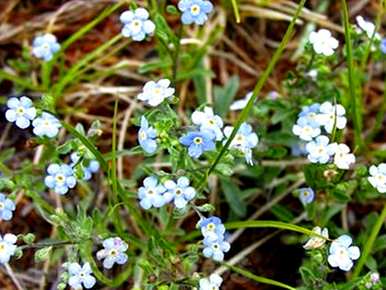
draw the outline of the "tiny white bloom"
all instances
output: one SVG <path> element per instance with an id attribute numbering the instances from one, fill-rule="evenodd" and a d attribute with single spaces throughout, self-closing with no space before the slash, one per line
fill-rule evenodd
<path id="1" fill-rule="evenodd" d="M 171 98 L 176 90 L 173 88 L 169 87 L 171 83 L 170 80 L 166 79 L 162 79 L 157 82 L 153 81 L 148 82 L 144 85 L 142 93 L 140 93 L 137 97 L 139 100 L 144 101 L 149 105 L 153 107 L 155 107 L 162 103 L 166 98 Z"/>
<path id="2" fill-rule="evenodd" d="M 220 275 L 213 273 L 215 274 L 211 274 L 208 278 L 204 278 L 200 279 L 199 284 L 199 290 L 219 290 L 223 280 Z"/>
<path id="3" fill-rule="evenodd" d="M 36 114 L 36 110 L 31 99 L 25 96 L 18 98 L 14 97 L 10 98 L 7 103 L 8 109 L 5 114 L 6 119 L 10 122 L 15 122 L 16 126 L 22 129 L 25 129 L 30 126 L 30 122 L 35 118 Z"/>
<path id="4" fill-rule="evenodd" d="M 369 21 L 367 21 L 360 15 L 356 17 L 357 25 L 357 31 L 358 33 L 365 32 L 368 38 L 372 38 L 374 34 L 374 39 L 381 39 L 381 38 L 380 34 L 376 32 L 375 31 L 376 27 L 375 24 Z M 374 33 L 375 32 L 375 35 Z"/>
<path id="5" fill-rule="evenodd" d="M 292 131 L 295 135 L 296 135 L 301 139 L 305 141 L 310 141 L 321 134 L 321 131 L 318 125 L 315 124 L 308 119 L 308 117 L 302 117 L 298 118 L 297 123 L 293 126 Z"/>
<path id="6" fill-rule="evenodd" d="M 45 112 L 43 112 L 40 116 L 33 120 L 32 124 L 34 128 L 33 129 L 33 133 L 38 136 L 40 137 L 44 137 L 45 136 L 49 138 L 52 138 L 58 135 L 61 124 L 59 120 L 56 117 L 49 113 Z"/>
<path id="7" fill-rule="evenodd" d="M 350 153 L 350 148 L 345 144 L 340 144 L 332 143 L 334 144 L 330 144 L 334 147 L 334 163 L 339 169 L 343 169 L 348 170 L 351 165 L 355 163 L 355 158 L 354 154 Z"/>
<path id="8" fill-rule="evenodd" d="M 335 49 L 338 48 L 339 44 L 338 40 L 333 37 L 332 36 L 330 31 L 325 29 L 321 29 L 317 32 L 314 31 L 310 33 L 309 40 L 310 42 L 313 46 L 314 51 L 318 54 L 322 54 L 326 56 L 331 56 L 334 52 Z"/>
<path id="9" fill-rule="evenodd" d="M 253 92 L 248 92 L 244 98 L 235 101 L 231 104 L 230 109 L 232 111 L 236 111 L 244 109 L 251 98 L 253 94 Z"/>
<path id="10" fill-rule="evenodd" d="M 213 109 L 209 107 L 205 107 L 203 112 L 199 111 L 194 111 L 191 117 L 194 124 L 199 126 L 200 127 L 200 131 L 207 131 L 205 130 L 211 131 L 215 134 L 217 142 L 223 139 L 223 134 L 221 130 L 223 126 L 223 121 L 221 117 L 217 115 L 214 114 Z"/>
<path id="11" fill-rule="evenodd" d="M 360 249 L 356 246 L 351 246 L 352 242 L 352 238 L 347 235 L 343 235 L 338 238 L 332 242 L 329 251 L 328 262 L 333 268 L 337 267 L 344 271 L 349 271 L 353 266 L 353 260 L 357 260 L 360 256 Z"/>
<path id="12" fill-rule="evenodd" d="M 15 252 L 17 247 L 15 244 L 17 240 L 17 237 L 12 234 L 8 233 L 3 236 L 3 238 L 0 234 L 0 264 L 4 264 L 9 262 L 11 256 L 13 256 Z"/>
<path id="13" fill-rule="evenodd" d="M 334 153 L 335 146 L 332 145 L 334 144 L 329 144 L 329 138 L 323 135 L 316 137 L 315 141 L 312 141 L 306 144 L 306 149 L 309 154 L 307 156 L 309 160 L 313 163 L 315 163 L 326 164 Z"/>
<path id="14" fill-rule="evenodd" d="M 80 264 L 76 263 L 70 263 L 68 266 L 68 271 L 69 277 L 68 284 L 73 288 L 76 290 L 80 290 L 84 288 L 89 289 L 93 287 L 95 285 L 96 281 L 95 277 L 91 274 L 93 274 L 91 267 L 89 263 L 85 263 L 82 267 Z"/>
<path id="15" fill-rule="evenodd" d="M 346 113 L 345 108 L 341 105 L 340 104 L 334 105 L 330 102 L 327 101 L 320 105 L 320 114 L 318 114 L 317 119 L 319 123 L 323 126 L 328 133 L 332 133 L 334 126 L 335 125 L 337 129 L 343 129 L 346 127 L 347 121 L 345 114 Z"/>
<path id="16" fill-rule="evenodd" d="M 323 229 L 318 226 L 316 227 L 314 227 L 312 231 L 319 235 L 323 236 L 325 238 L 323 238 L 316 236 L 312 236 L 303 247 L 303 248 L 308 250 L 313 249 L 321 248 L 329 237 L 328 230 L 327 228 L 323 228 Z"/>
<path id="17" fill-rule="evenodd" d="M 369 170 L 370 175 L 368 178 L 368 180 L 371 184 L 374 187 L 381 193 L 386 193 L 386 163 L 382 163 L 377 166 L 373 165 L 372 165 Z"/>
<path id="18" fill-rule="evenodd" d="M 124 24 L 121 32 L 123 36 L 131 38 L 135 41 L 143 41 L 147 36 L 152 34 L 155 30 L 155 25 L 149 18 L 149 12 L 144 8 L 140 7 L 133 11 L 129 10 L 123 12 L 120 17 L 120 21 Z"/>
<path id="19" fill-rule="evenodd" d="M 103 267 L 107 269 L 111 269 L 115 263 L 119 264 L 120 265 L 124 264 L 127 262 L 128 256 L 124 253 L 126 252 L 128 248 L 128 244 L 120 238 L 118 237 L 114 237 L 112 238 L 108 238 L 103 241 L 103 245 L 104 249 L 99 250 L 97 253 L 97 259 L 99 260 L 103 260 Z"/>

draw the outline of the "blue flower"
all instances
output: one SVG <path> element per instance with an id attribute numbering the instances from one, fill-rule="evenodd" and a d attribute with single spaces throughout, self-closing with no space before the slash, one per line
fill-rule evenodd
<path id="1" fill-rule="evenodd" d="M 314 201 L 315 194 L 312 188 L 308 187 L 309 188 L 301 188 L 297 190 L 299 193 L 299 198 L 303 205 L 306 205 L 312 203 L 313 199 Z"/>
<path id="2" fill-rule="evenodd" d="M 178 4 L 178 6 L 179 10 L 183 13 L 181 17 L 181 20 L 183 24 L 187 24 L 188 25 L 194 23 L 198 25 L 202 25 L 206 22 L 208 18 L 207 14 L 211 13 L 213 9 L 213 6 L 211 2 L 206 0 L 181 0 Z"/>
<path id="3" fill-rule="evenodd" d="M 214 144 L 215 135 L 210 131 L 197 131 L 193 132 L 190 132 L 183 136 L 179 139 L 180 143 L 187 147 L 188 147 L 188 153 L 191 157 L 195 158 L 199 158 L 205 151 L 210 151 L 215 149 L 215 142 Z"/>
<path id="4" fill-rule="evenodd" d="M 77 290 L 83 289 L 84 286 L 87 290 L 91 288 L 95 285 L 96 281 L 95 277 L 93 276 L 92 275 L 92 271 L 90 266 L 89 263 L 85 263 L 82 267 L 77 263 L 70 263 L 68 267 L 69 278 L 68 283 L 71 287 Z"/>
<path id="5" fill-rule="evenodd" d="M 32 122 L 33 128 L 34 126 L 33 133 L 38 136 L 41 137 L 47 136 L 45 137 L 51 138 L 56 137 L 59 132 L 60 127 L 61 129 L 61 124 L 59 120 L 51 114 L 44 112 L 43 112 L 41 116 L 38 117 Z"/>
<path id="6" fill-rule="evenodd" d="M 123 12 L 120 17 L 120 20 L 124 25 L 121 32 L 123 36 L 127 37 L 131 37 L 135 41 L 140 41 L 144 40 L 146 36 L 152 34 L 155 29 L 155 25 L 149 18 L 149 14 L 147 10 L 143 8 L 137 8 L 134 12 L 129 10 Z"/>
<path id="7" fill-rule="evenodd" d="M 319 122 L 318 117 L 317 117 L 320 112 L 320 106 L 322 106 L 318 103 L 315 103 L 309 106 L 304 106 L 298 116 L 301 117 L 305 117 L 310 125 L 313 127 L 320 127 L 321 124 Z"/>
<path id="8" fill-rule="evenodd" d="M 242 152 L 244 155 L 247 163 L 253 165 L 252 156 L 252 148 L 256 147 L 258 143 L 258 137 L 256 133 L 252 131 L 252 126 L 246 123 L 242 123 L 231 143 L 229 148 L 234 148 Z M 224 132 L 225 136 L 229 138 L 234 128 L 230 126 L 224 127 Z"/>
<path id="9" fill-rule="evenodd" d="M 360 256 L 360 249 L 356 246 L 352 246 L 352 238 L 347 235 L 342 235 L 332 242 L 329 250 L 328 263 L 333 267 L 337 267 L 344 271 L 349 271 L 353 266 L 353 260 L 357 260 Z"/>
<path id="10" fill-rule="evenodd" d="M 224 253 L 228 252 L 230 249 L 230 244 L 222 238 L 218 238 L 217 240 L 213 240 L 209 238 L 205 238 L 203 242 L 204 246 L 203 253 L 204 257 L 211 258 L 215 261 L 219 261 L 217 262 L 223 261 L 224 257 Z"/>
<path id="11" fill-rule="evenodd" d="M 310 141 L 314 138 L 320 135 L 321 133 L 320 125 L 319 125 L 314 122 L 310 122 L 310 119 L 307 117 L 302 117 L 298 118 L 297 123 L 293 126 L 292 130 L 294 134 L 298 136 L 301 139 L 305 141 Z"/>
<path id="12" fill-rule="evenodd" d="M 56 52 L 60 50 L 60 45 L 57 41 L 56 37 L 53 34 L 47 33 L 46 34 L 38 36 L 34 39 L 32 46 L 33 46 L 32 50 L 32 54 L 36 57 L 44 60 L 47 61 L 51 60 L 53 56 Z"/>
<path id="13" fill-rule="evenodd" d="M 82 179 L 86 181 L 90 180 L 92 178 L 92 174 L 98 172 L 100 167 L 100 165 L 98 161 L 96 160 L 86 160 L 82 165 L 83 175 Z M 80 159 L 80 155 L 76 152 L 73 152 L 70 157 L 70 158 L 72 162 L 70 165 L 72 167 L 76 166 Z"/>
<path id="14" fill-rule="evenodd" d="M 53 189 L 57 193 L 63 195 L 67 193 L 70 188 L 74 188 L 76 184 L 76 179 L 72 167 L 66 164 L 59 165 L 54 163 L 48 166 L 47 172 L 48 174 L 45 179 L 45 183 L 48 188 Z"/>
<path id="15" fill-rule="evenodd" d="M 323 135 L 316 137 L 315 141 L 312 141 L 306 144 L 306 149 L 308 153 L 308 159 L 313 163 L 315 163 L 326 164 L 335 153 L 335 144 L 329 144 L 329 138 Z"/>
<path id="16" fill-rule="evenodd" d="M 34 119 L 36 115 L 36 110 L 31 99 L 27 97 L 23 96 L 19 99 L 14 97 L 9 99 L 7 103 L 8 109 L 5 114 L 6 119 L 10 122 L 15 122 L 16 126 L 22 129 L 25 129 L 30 126 L 30 121 Z"/>
<path id="17" fill-rule="evenodd" d="M 140 145 L 145 152 L 149 154 L 153 154 L 157 149 L 157 144 L 156 140 L 157 134 L 156 130 L 153 127 L 149 126 L 149 124 L 147 120 L 143 115 L 141 118 L 141 125 L 140 129 L 138 133 L 138 141 Z"/>
<path id="18" fill-rule="evenodd" d="M 144 179 L 143 184 L 145 186 L 138 188 L 138 197 L 140 200 L 140 204 L 142 208 L 146 209 L 150 209 L 152 206 L 157 208 L 161 207 L 172 200 L 173 197 L 168 194 L 165 194 L 166 189 L 163 185 L 159 184 L 157 178 L 153 176 L 151 176 Z"/>
<path id="19" fill-rule="evenodd" d="M 0 234 L 0 264 L 5 264 L 9 262 L 11 256 L 13 256 L 15 252 L 17 247 L 15 244 L 17 240 L 17 237 L 12 234 L 8 233 L 3 236 L 3 238 Z"/>
<path id="20" fill-rule="evenodd" d="M 175 89 L 171 87 L 170 88 L 171 81 L 168 79 L 161 79 L 156 82 L 154 81 L 147 81 L 143 87 L 142 92 L 136 97 L 140 100 L 153 107 L 155 107 L 162 103 L 165 99 L 169 99 L 172 98 L 173 94 L 175 93 Z"/>
<path id="21" fill-rule="evenodd" d="M 386 38 L 383 38 L 381 41 L 380 46 L 381 52 L 384 54 L 386 54 Z"/>
<path id="22" fill-rule="evenodd" d="M 215 216 L 212 216 L 208 218 L 204 218 L 199 221 L 198 225 L 200 228 L 201 232 L 205 239 L 212 240 L 212 241 L 220 239 L 224 237 L 225 232 L 225 228 L 220 218 L 219 218 Z"/>
<path id="23" fill-rule="evenodd" d="M 211 131 L 215 134 L 217 142 L 223 139 L 223 134 L 221 130 L 223 126 L 223 121 L 220 116 L 214 114 L 213 109 L 209 107 L 205 107 L 203 112 L 199 111 L 194 111 L 191 117 L 194 124 L 199 126 L 201 132 L 202 131 Z"/>
<path id="24" fill-rule="evenodd" d="M 111 269 L 115 263 L 119 264 L 120 265 L 124 264 L 127 262 L 128 256 L 124 253 L 126 252 L 128 248 L 128 244 L 118 237 L 104 239 L 103 244 L 104 249 L 98 251 L 97 254 L 97 259 L 99 260 L 103 260 L 103 267 L 107 269 Z"/>
<path id="25" fill-rule="evenodd" d="M 8 221 L 12 219 L 13 213 L 16 207 L 15 206 L 15 202 L 8 198 L 2 193 L 0 193 L 0 221 L 3 220 L 4 220 Z"/>
<path id="26" fill-rule="evenodd" d="M 308 152 L 307 152 L 305 147 L 306 145 L 307 144 L 303 142 L 299 142 L 291 146 L 291 153 L 292 155 L 297 157 L 302 156 L 306 156 Z"/>
<path id="27" fill-rule="evenodd" d="M 164 186 L 167 190 L 167 192 L 173 196 L 174 203 L 177 208 L 184 208 L 190 200 L 191 200 L 195 197 L 196 193 L 195 189 L 193 187 L 189 186 L 190 180 L 186 177 L 182 177 L 178 178 L 177 183 L 171 180 L 165 181 Z"/>

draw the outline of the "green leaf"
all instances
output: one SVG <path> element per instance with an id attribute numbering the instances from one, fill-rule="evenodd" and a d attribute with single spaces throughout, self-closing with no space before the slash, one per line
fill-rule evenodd
<path id="1" fill-rule="evenodd" d="M 220 178 L 222 189 L 224 193 L 226 199 L 231 209 L 236 215 L 240 217 L 244 217 L 246 214 L 246 205 L 240 198 L 240 189 L 230 180 L 232 179 Z"/>
<path id="2" fill-rule="evenodd" d="M 215 112 L 222 117 L 224 117 L 229 110 L 229 108 L 239 88 L 239 77 L 237 76 L 232 76 L 225 85 L 224 87 L 216 86 L 214 88 L 214 92 L 215 102 L 214 106 L 215 108 Z"/>
<path id="3" fill-rule="evenodd" d="M 294 216 L 291 211 L 284 206 L 280 205 L 281 204 L 276 204 L 271 208 L 271 212 L 280 220 L 284 222 L 289 222 L 294 219 Z"/>

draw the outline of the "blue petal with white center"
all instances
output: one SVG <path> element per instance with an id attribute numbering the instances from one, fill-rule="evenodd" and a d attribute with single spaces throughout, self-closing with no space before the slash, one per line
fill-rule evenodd
<path id="1" fill-rule="evenodd" d="M 45 178 L 45 183 L 47 187 L 51 189 L 58 194 L 63 195 L 67 193 L 69 189 L 74 188 L 76 184 L 76 179 L 72 167 L 66 164 L 58 164 L 54 163 L 49 166 L 47 170 L 48 175 Z"/>
<path id="2" fill-rule="evenodd" d="M 212 12 L 213 8 L 213 4 L 207 0 L 181 0 L 178 4 L 178 8 L 182 13 L 181 20 L 183 24 L 189 25 L 193 23 L 199 25 L 203 25 L 208 19 L 208 14 Z"/>

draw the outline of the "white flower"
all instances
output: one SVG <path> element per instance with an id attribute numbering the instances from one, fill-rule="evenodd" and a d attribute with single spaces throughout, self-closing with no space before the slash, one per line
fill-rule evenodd
<path id="1" fill-rule="evenodd" d="M 4 264 L 9 262 L 10 258 L 15 252 L 17 247 L 15 244 L 17 240 L 17 237 L 12 234 L 8 233 L 3 236 L 3 238 L 0 234 L 0 264 Z"/>
<path id="2" fill-rule="evenodd" d="M 374 187 L 381 193 L 386 193 L 386 163 L 382 163 L 377 166 L 373 165 L 372 165 L 369 170 L 370 175 L 368 178 L 368 180 L 371 184 Z"/>
<path id="3" fill-rule="evenodd" d="M 350 148 L 345 144 L 338 144 L 334 143 L 330 145 L 334 147 L 334 158 L 333 162 L 339 169 L 343 169 L 348 170 L 351 165 L 355 163 L 355 158 L 354 154 L 350 153 Z"/>
<path id="4" fill-rule="evenodd" d="M 217 142 L 223 139 L 223 134 L 221 130 L 223 126 L 223 121 L 220 116 L 214 114 L 213 109 L 209 107 L 205 107 L 203 112 L 199 111 L 194 111 L 191 117 L 194 124 L 200 127 L 200 131 L 211 131 L 215 134 Z"/>
<path id="5" fill-rule="evenodd" d="M 328 162 L 330 158 L 334 153 L 334 148 L 333 144 L 329 144 L 329 138 L 323 135 L 316 137 L 315 141 L 312 141 L 306 144 L 306 149 L 309 154 L 307 156 L 309 160 L 313 163 L 317 163 L 324 164 Z"/>
<path id="6" fill-rule="evenodd" d="M 295 135 L 299 136 L 299 138 L 306 141 L 310 141 L 314 138 L 320 135 L 321 131 L 319 127 L 311 122 L 310 121 L 307 117 L 302 117 L 298 118 L 297 123 L 293 126 L 292 131 Z"/>
<path id="7" fill-rule="evenodd" d="M 82 267 L 77 263 L 71 263 L 68 265 L 68 269 L 69 277 L 68 284 L 73 288 L 77 290 L 81 290 L 84 286 L 87 290 L 91 288 L 95 285 L 96 281 L 96 280 L 94 276 L 92 276 L 92 271 L 90 266 L 89 263 L 85 263 Z"/>
<path id="8" fill-rule="evenodd" d="M 333 105 L 328 101 L 321 104 L 320 108 L 320 112 L 317 117 L 318 122 L 323 126 L 328 133 L 331 133 L 335 125 L 337 129 L 344 129 L 346 126 L 347 120 L 345 116 L 346 111 L 344 107 L 341 104 Z"/>
<path id="9" fill-rule="evenodd" d="M 312 231 L 317 234 L 322 236 L 326 238 L 325 239 L 317 236 L 312 236 L 303 247 L 303 248 L 308 250 L 313 249 L 321 248 L 329 237 L 328 230 L 327 228 L 323 228 L 323 229 L 318 226 L 316 227 L 314 227 Z"/>
<path id="10" fill-rule="evenodd" d="M 30 126 L 30 121 L 34 119 L 36 115 L 36 110 L 31 99 L 27 97 L 23 96 L 20 99 L 13 97 L 9 99 L 7 103 L 8 109 L 5 114 L 6 119 L 10 122 L 15 122 L 16 126 L 22 129 L 25 129 Z"/>
<path id="11" fill-rule="evenodd" d="M 204 278 L 200 279 L 199 284 L 199 290 L 219 290 L 223 280 L 218 274 L 211 274 L 208 278 Z"/>
<path id="12" fill-rule="evenodd" d="M 314 51 L 318 54 L 322 54 L 326 56 L 331 56 L 334 52 L 334 50 L 338 47 L 339 43 L 338 40 L 333 37 L 332 36 L 330 31 L 325 29 L 321 29 L 317 32 L 314 32 L 314 31 L 310 33 L 309 40 L 310 42 L 313 46 Z"/>
<path id="13" fill-rule="evenodd" d="M 247 104 L 251 98 L 253 94 L 253 92 L 248 92 L 245 97 L 242 99 L 234 101 L 231 105 L 230 108 L 231 111 L 236 111 L 241 110 L 246 107 Z"/>
<path id="14" fill-rule="evenodd" d="M 352 242 L 352 238 L 347 235 L 343 235 L 338 238 L 332 242 L 329 250 L 328 263 L 333 267 L 337 267 L 344 271 L 348 271 L 352 268 L 353 264 L 353 260 L 359 259 L 360 255 L 360 249 L 356 246 L 351 246 Z"/>
<path id="15" fill-rule="evenodd" d="M 174 95 L 175 89 L 169 87 L 171 83 L 170 80 L 166 79 L 162 79 L 157 82 L 153 81 L 148 82 L 144 85 L 142 93 L 140 93 L 137 97 L 139 100 L 144 101 L 149 105 L 153 107 L 155 107 L 162 103 L 166 98 L 170 98 Z"/>
<path id="16" fill-rule="evenodd" d="M 107 269 L 111 269 L 115 263 L 121 265 L 126 263 L 128 258 L 126 254 L 125 253 L 128 248 L 128 244 L 118 237 L 114 237 L 112 238 L 108 238 L 103 241 L 103 245 L 104 249 L 98 251 L 97 254 L 97 259 L 99 260 L 103 260 L 103 267 Z"/>
<path id="17" fill-rule="evenodd" d="M 131 38 L 135 41 L 140 41 L 144 40 L 147 35 L 151 35 L 155 29 L 155 24 L 149 19 L 149 15 L 148 11 L 144 8 L 137 8 L 134 12 L 130 10 L 125 11 L 120 15 L 120 20 L 124 25 L 121 32 L 123 36 Z"/>
<path id="18" fill-rule="evenodd" d="M 360 15 L 356 17 L 357 25 L 357 31 L 358 33 L 365 32 L 368 38 L 372 38 L 374 34 L 374 39 L 381 39 L 381 37 L 378 32 L 377 34 L 375 31 L 376 28 L 375 24 L 369 21 L 367 21 Z M 375 35 L 374 33 L 375 32 Z"/>
<path id="19" fill-rule="evenodd" d="M 51 138 L 56 137 L 59 132 L 60 127 L 61 129 L 61 124 L 59 120 L 54 116 L 51 114 L 44 112 L 43 111 L 42 115 L 33 120 L 32 124 L 34 128 L 33 131 L 34 134 L 40 137 L 44 137 L 45 136 L 49 138 Z"/>

